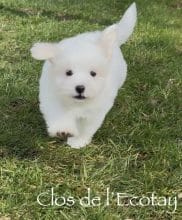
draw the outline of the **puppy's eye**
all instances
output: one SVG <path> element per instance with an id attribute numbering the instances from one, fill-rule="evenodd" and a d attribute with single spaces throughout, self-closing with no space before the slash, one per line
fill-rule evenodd
<path id="1" fill-rule="evenodd" d="M 92 71 L 91 70 L 90 74 L 93 78 L 94 77 L 96 76 L 96 72 Z"/>
<path id="2" fill-rule="evenodd" d="M 66 71 L 66 75 L 69 76 L 73 75 L 73 72 L 71 70 L 67 70 L 69 71 Z"/>

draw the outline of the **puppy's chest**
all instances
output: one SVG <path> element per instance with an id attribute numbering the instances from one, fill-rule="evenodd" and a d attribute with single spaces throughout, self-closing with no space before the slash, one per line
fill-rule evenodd
<path id="1" fill-rule="evenodd" d="M 88 108 L 76 108 L 72 110 L 72 113 L 76 119 L 84 119 L 89 118 L 96 114 L 96 111 L 94 109 Z"/>

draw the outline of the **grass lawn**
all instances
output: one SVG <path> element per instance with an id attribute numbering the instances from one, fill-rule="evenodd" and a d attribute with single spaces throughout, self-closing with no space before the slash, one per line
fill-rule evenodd
<path id="1" fill-rule="evenodd" d="M 82 32 L 101 29 L 119 20 L 131 1 L 125 0 L 26 0 L 0 0 L 0 134 L 0 220 L 30 220 L 119 220 L 182 220 L 182 107 L 182 76 L 181 72 L 182 60 L 182 46 L 180 40 L 182 16 L 181 9 L 182 5 L 179 0 L 164 0 L 158 1 L 136 0 L 138 11 L 138 23 L 132 38 L 121 48 L 128 63 L 128 76 L 126 82 L 120 91 L 113 108 L 107 116 L 102 128 L 96 134 L 92 142 L 88 147 L 77 150 L 69 148 L 58 139 L 49 138 L 46 133 L 45 125 L 38 108 L 38 84 L 42 63 L 31 58 L 29 50 L 33 43 L 39 41 L 58 41 Z M 129 198 L 123 198 L 119 201 L 121 206 L 117 203 L 117 192 L 140 197 L 134 200 L 135 204 L 144 196 L 150 197 L 153 191 L 162 205 L 147 205 L 147 198 L 143 199 L 144 206 L 140 205 L 127 205 Z M 85 207 L 79 203 L 79 199 L 87 195 L 87 188 L 91 188 L 91 199 L 96 196 L 100 198 L 100 203 L 95 199 L 96 206 Z M 164 205 L 160 197 L 176 199 L 178 209 L 174 212 L 174 205 Z M 61 206 L 62 201 L 70 196 L 74 197 L 75 204 Z M 45 193 L 41 198 L 42 203 L 51 205 L 45 207 L 40 205 L 37 201 L 37 196 L 41 193 Z M 110 197 L 109 204 L 106 204 L 107 194 L 106 196 L 107 187 L 110 191 Z M 54 188 L 53 206 L 51 202 L 51 188 Z M 55 201 L 58 196 L 57 202 L 60 206 L 56 205 Z"/>

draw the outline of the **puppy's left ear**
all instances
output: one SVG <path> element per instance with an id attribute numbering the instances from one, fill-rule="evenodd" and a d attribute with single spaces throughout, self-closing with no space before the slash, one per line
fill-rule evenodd
<path id="1" fill-rule="evenodd" d="M 101 35 L 100 42 L 99 42 L 101 46 L 105 52 L 105 53 L 108 58 L 112 56 L 112 53 L 114 48 L 117 44 L 117 25 L 115 24 L 113 25 L 108 27 L 103 31 Z"/>
<path id="2" fill-rule="evenodd" d="M 31 49 L 31 53 L 32 57 L 38 60 L 48 60 L 54 58 L 54 57 L 56 53 L 56 44 L 50 43 L 35 43 Z"/>

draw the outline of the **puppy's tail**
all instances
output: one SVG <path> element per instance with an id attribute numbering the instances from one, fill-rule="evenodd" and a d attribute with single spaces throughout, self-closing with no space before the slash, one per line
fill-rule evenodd
<path id="1" fill-rule="evenodd" d="M 126 11 L 123 16 L 121 20 L 117 23 L 106 28 L 102 33 L 101 37 L 103 48 L 105 48 L 105 50 L 107 50 L 108 55 L 110 55 L 112 54 L 112 50 L 114 45 L 120 46 L 126 42 L 132 33 L 134 29 L 136 22 L 137 18 L 137 14 L 136 5 L 134 2 Z"/>
<path id="2" fill-rule="evenodd" d="M 126 11 L 123 16 L 119 23 L 117 25 L 117 38 L 119 46 L 125 43 L 128 39 L 132 33 L 134 29 L 136 23 L 137 17 L 137 11 L 135 1 Z"/>

